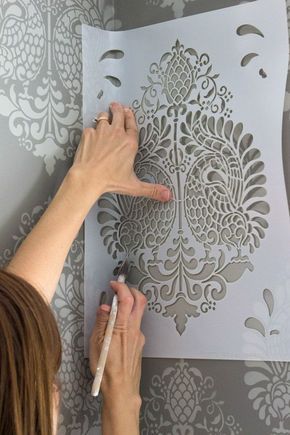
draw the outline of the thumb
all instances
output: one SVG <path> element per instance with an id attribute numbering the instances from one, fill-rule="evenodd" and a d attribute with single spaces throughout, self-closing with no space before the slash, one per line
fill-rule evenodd
<path id="1" fill-rule="evenodd" d="M 156 201 L 167 202 L 173 198 L 172 191 L 171 193 L 170 189 L 163 185 L 157 184 L 148 183 L 144 182 L 140 182 L 139 186 L 139 190 L 140 191 L 136 192 L 136 196 L 142 196 L 150 198 L 156 200 Z"/>

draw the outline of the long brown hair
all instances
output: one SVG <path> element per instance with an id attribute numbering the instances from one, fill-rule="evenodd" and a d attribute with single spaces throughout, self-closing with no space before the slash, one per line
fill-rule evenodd
<path id="1" fill-rule="evenodd" d="M 0 435 L 53 435 L 53 414 L 54 402 L 53 393 L 56 374 L 59 368 L 61 360 L 61 343 L 56 321 L 50 308 L 38 291 L 22 279 L 6 271 L 0 270 Z"/>

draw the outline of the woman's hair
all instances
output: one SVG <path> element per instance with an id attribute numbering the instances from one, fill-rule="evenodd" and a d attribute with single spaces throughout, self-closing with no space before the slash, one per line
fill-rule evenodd
<path id="1" fill-rule="evenodd" d="M 24 280 L 6 271 L 0 270 L 0 435 L 52 435 L 53 431 L 54 388 L 56 375 L 61 361 L 61 342 L 56 322 L 52 311 L 39 292 Z"/>

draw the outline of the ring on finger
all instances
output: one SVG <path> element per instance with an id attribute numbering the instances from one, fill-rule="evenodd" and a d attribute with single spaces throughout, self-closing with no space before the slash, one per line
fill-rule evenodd
<path id="1" fill-rule="evenodd" d="M 96 117 L 93 121 L 97 124 L 101 121 L 107 121 L 109 124 L 109 114 L 104 112 L 103 112 L 99 114 L 100 115 Z"/>

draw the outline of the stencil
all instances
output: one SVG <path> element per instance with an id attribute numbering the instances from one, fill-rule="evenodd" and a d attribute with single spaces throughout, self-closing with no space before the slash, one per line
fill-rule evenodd
<path id="1" fill-rule="evenodd" d="M 116 258 L 118 253 L 125 252 L 129 256 L 134 255 L 130 277 L 147 295 L 151 308 L 167 317 L 173 317 L 180 335 L 185 331 L 188 316 L 196 317 L 216 308 L 216 303 L 226 296 L 228 282 L 237 281 L 247 269 L 254 270 L 247 253 L 258 248 L 268 226 L 267 220 L 263 216 L 269 213 L 269 204 L 259 198 L 266 196 L 264 166 L 258 150 L 252 146 L 254 136 L 243 133 L 243 125 L 228 120 L 230 113 L 227 103 L 232 97 L 232 93 L 224 86 L 218 87 L 216 81 L 218 75 L 213 73 L 209 55 L 199 54 L 192 48 L 186 48 L 177 40 L 171 51 L 164 54 L 158 64 L 152 64 L 149 69 L 153 74 L 148 76 L 149 85 L 142 86 L 144 93 L 141 99 L 132 102 L 140 123 L 149 122 L 140 132 L 140 147 L 135 166 L 136 173 L 142 179 L 171 186 L 177 202 L 162 204 L 146 199 L 109 196 L 99 201 L 98 221 L 102 227 L 100 233 L 109 254 Z M 202 246 L 203 257 L 198 258 L 192 245 L 192 238 L 185 237 L 185 224 L 189 227 L 194 240 Z M 170 236 L 170 242 L 165 254 L 167 259 L 163 264 L 160 249 Z M 223 113 L 225 117 L 209 117 L 203 113 L 205 105 L 213 113 Z M 159 118 L 155 116 L 157 112 L 165 112 L 169 116 Z M 149 290 L 153 283 L 158 289 L 158 295 Z M 150 98 L 150 94 L 164 96 L 163 100 Z M 203 109 L 192 114 L 191 105 Z M 214 246 L 221 248 L 217 255 L 211 251 Z M 185 115 L 185 121 L 179 122 L 179 115 Z M 173 232 L 174 221 L 178 222 Z"/>
<path id="2" fill-rule="evenodd" d="M 98 288 L 104 289 L 106 281 L 96 274 L 106 272 L 108 281 L 119 261 L 128 256 L 130 266 L 129 283 L 136 286 L 148 297 L 148 312 L 144 325 L 149 336 L 155 335 L 144 352 L 148 356 L 244 358 L 239 344 L 245 327 L 260 328 L 255 319 L 246 315 L 256 289 L 270 287 L 276 272 L 275 266 L 262 277 L 261 272 L 272 258 L 269 252 L 284 252 L 288 258 L 289 223 L 280 148 L 273 153 L 273 144 L 280 141 L 284 88 L 273 96 L 273 84 L 282 81 L 284 86 L 287 68 L 287 27 L 281 24 L 281 33 L 276 36 L 284 50 L 277 52 L 278 40 L 273 41 L 273 28 L 269 28 L 267 19 L 273 12 L 282 24 L 285 17 L 284 5 L 276 9 L 272 0 L 221 10 L 145 28 L 106 35 L 103 31 L 84 27 L 84 109 L 84 120 L 90 120 L 94 118 L 92 91 L 103 94 L 97 111 L 103 111 L 110 100 L 119 100 L 133 108 L 139 127 L 139 148 L 135 163 L 135 172 L 141 180 L 166 185 L 172 190 L 174 200 L 164 204 L 149 199 L 107 194 L 102 197 L 86 222 L 87 276 L 90 283 L 96 280 Z M 261 61 L 269 73 L 268 87 L 277 124 L 270 127 L 266 121 L 262 129 L 259 120 L 262 116 L 270 117 L 259 96 L 262 91 L 262 75 L 249 73 L 246 80 L 240 59 L 240 53 L 249 52 L 243 63 L 246 68 L 251 62 L 255 45 Z M 288 231 L 286 238 L 277 230 L 277 210 Z M 215 42 L 207 38 L 204 31 L 214 24 L 217 29 Z M 107 77 L 118 77 L 119 85 L 109 86 L 105 84 Z M 250 18 L 255 25 L 240 23 L 241 11 L 245 19 Z M 225 54 L 219 41 L 230 40 Z M 87 307 L 91 306 L 92 294 L 86 290 Z M 272 173 L 281 174 L 280 181 L 273 184 Z M 193 337 L 198 338 L 199 349 L 192 349 Z M 228 317 L 233 331 L 229 334 L 227 324 Z M 260 38 L 262 45 L 257 47 L 254 38 Z M 276 68 L 269 61 L 274 55 Z M 166 338 L 170 332 L 172 343 Z M 93 40 L 99 41 L 93 49 Z M 149 43 L 156 40 L 156 47 Z M 237 29 L 234 37 L 232 28 Z"/>

